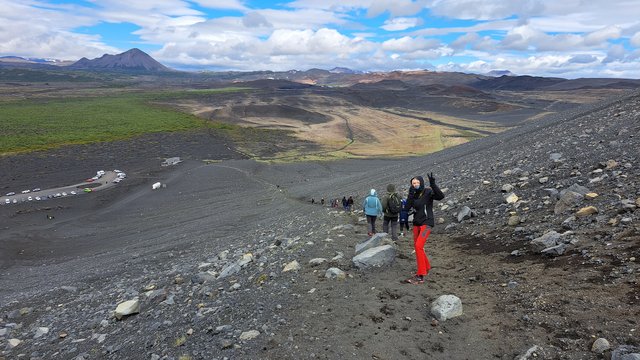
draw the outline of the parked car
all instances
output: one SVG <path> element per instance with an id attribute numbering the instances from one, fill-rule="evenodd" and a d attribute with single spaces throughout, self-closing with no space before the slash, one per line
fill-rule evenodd
<path id="1" fill-rule="evenodd" d="M 84 188 L 83 191 L 87 193 L 94 191 L 90 188 Z"/>
<path id="2" fill-rule="evenodd" d="M 28 189 L 26 190 L 24 190 L 20 193 L 25 194 L 30 193 L 30 190 Z"/>
<path id="3" fill-rule="evenodd" d="M 37 201 L 39 201 L 43 199 L 39 196 L 36 196 L 35 199 Z"/>
<path id="4" fill-rule="evenodd" d="M 11 202 L 11 200 L 9 199 L 5 199 L 5 203 L 8 204 L 12 203 Z"/>
<path id="5" fill-rule="evenodd" d="M 28 201 L 32 201 L 33 199 L 32 195 L 31 197 L 30 195 L 27 199 Z"/>
<path id="6" fill-rule="evenodd" d="M 37 192 L 42 190 L 39 188 L 35 188 L 31 191 L 33 192 Z"/>
<path id="7" fill-rule="evenodd" d="M 15 192 L 10 192 L 5 195 L 7 196 L 12 196 L 16 194 Z"/>
<path id="8" fill-rule="evenodd" d="M 76 195 L 78 193 L 75 191 L 70 191 L 71 196 L 72 195 Z"/>

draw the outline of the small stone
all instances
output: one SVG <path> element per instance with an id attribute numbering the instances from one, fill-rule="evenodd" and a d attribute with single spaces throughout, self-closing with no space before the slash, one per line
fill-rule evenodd
<path id="1" fill-rule="evenodd" d="M 640 198 L 637 198 L 635 202 L 636 206 L 640 208 Z"/>
<path id="2" fill-rule="evenodd" d="M 327 269 L 325 273 L 325 278 L 332 279 L 342 280 L 346 279 L 346 275 L 345 272 L 338 268 L 333 267 L 328 269 Z"/>
<path id="3" fill-rule="evenodd" d="M 585 217 L 598 213 L 598 209 L 594 206 L 588 206 L 579 210 L 575 215 L 575 216 L 580 217 Z"/>
<path id="4" fill-rule="evenodd" d="M 282 272 L 296 271 L 300 270 L 301 267 L 299 263 L 295 260 L 286 265 L 283 269 Z"/>
<path id="5" fill-rule="evenodd" d="M 114 312 L 114 316 L 119 320 L 126 316 L 134 314 L 139 313 L 140 309 L 140 303 L 138 299 L 130 300 L 119 304 Z"/>
<path id="6" fill-rule="evenodd" d="M 514 187 L 510 184 L 506 184 L 502 186 L 501 191 L 505 193 L 508 193 L 512 191 Z"/>
<path id="7" fill-rule="evenodd" d="M 68 335 L 68 333 L 64 331 L 63 331 L 59 333 L 58 336 L 59 338 L 63 339 L 67 337 Z"/>
<path id="8" fill-rule="evenodd" d="M 431 327 L 432 326 L 434 327 L 439 325 L 439 321 L 436 319 L 432 319 L 431 323 Z"/>
<path id="9" fill-rule="evenodd" d="M 585 198 L 590 200 L 593 199 L 594 199 L 599 196 L 598 194 L 593 192 L 588 192 L 590 193 L 585 194 Z"/>
<path id="10" fill-rule="evenodd" d="M 440 217 L 436 220 L 436 224 L 441 225 L 445 223 L 445 219 L 441 217 Z"/>
<path id="11" fill-rule="evenodd" d="M 174 279 L 174 284 L 179 285 L 183 284 L 184 282 L 184 278 L 181 276 L 176 276 Z"/>
<path id="12" fill-rule="evenodd" d="M 515 215 L 513 216 L 511 216 L 508 220 L 508 225 L 511 226 L 516 226 L 520 224 L 521 220 L 521 219 L 519 216 Z"/>
<path id="13" fill-rule="evenodd" d="M 260 335 L 260 332 L 256 330 L 251 330 L 242 333 L 239 338 L 241 340 L 246 341 L 254 339 Z"/>
<path id="14" fill-rule="evenodd" d="M 538 181 L 540 184 L 544 184 L 548 182 L 549 180 L 549 178 L 547 177 L 542 177 L 538 179 Z"/>
<path id="15" fill-rule="evenodd" d="M 326 258 L 314 258 L 309 261 L 309 265 L 313 267 L 318 266 L 328 261 Z"/>
<path id="16" fill-rule="evenodd" d="M 489 181 L 485 180 L 481 183 L 484 185 L 489 185 L 492 183 Z"/>
<path id="17" fill-rule="evenodd" d="M 220 348 L 223 349 L 229 349 L 233 347 L 234 345 L 233 341 L 232 341 L 228 339 L 222 339 L 220 343 Z"/>
<path id="18" fill-rule="evenodd" d="M 230 286 L 229 290 L 231 291 L 235 291 L 240 289 L 241 288 L 241 284 L 237 282 L 235 283 L 231 286 Z"/>
<path id="19" fill-rule="evenodd" d="M 451 318 L 459 316 L 463 314 L 462 302 L 457 296 L 453 295 L 442 295 L 432 302 L 430 308 L 431 314 L 435 316 L 439 321 L 444 321 Z"/>
<path id="20" fill-rule="evenodd" d="M 606 169 L 609 170 L 614 168 L 618 166 L 618 163 L 614 160 L 608 160 L 606 163 Z"/>
<path id="21" fill-rule="evenodd" d="M 599 339 L 595 340 L 592 346 L 591 351 L 595 353 L 600 354 L 604 353 L 606 351 L 611 349 L 610 343 L 605 339 L 603 338 L 597 338 Z"/>
<path id="22" fill-rule="evenodd" d="M 195 331 L 191 328 L 187 330 L 187 335 L 191 336 L 194 332 Z"/>

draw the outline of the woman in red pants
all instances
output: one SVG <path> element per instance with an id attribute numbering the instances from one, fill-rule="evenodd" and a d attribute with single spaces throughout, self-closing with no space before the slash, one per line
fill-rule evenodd
<path id="1" fill-rule="evenodd" d="M 413 237 L 417 263 L 417 270 L 415 276 L 407 280 L 408 283 L 417 284 L 422 284 L 424 279 L 431 267 L 428 259 L 424 250 L 424 246 L 434 224 L 433 205 L 433 200 L 442 200 L 444 195 L 437 185 L 433 173 L 428 174 L 429 186 L 425 187 L 424 179 L 420 175 L 411 179 L 411 186 L 407 201 L 407 208 L 413 212 Z"/>

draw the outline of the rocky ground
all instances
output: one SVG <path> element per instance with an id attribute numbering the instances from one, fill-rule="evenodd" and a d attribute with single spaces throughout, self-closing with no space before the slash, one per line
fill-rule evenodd
<path id="1" fill-rule="evenodd" d="M 637 359 L 640 355 L 638 332 L 640 233 L 638 218 L 640 203 L 640 165 L 639 161 L 640 97 L 637 93 L 618 100 L 582 108 L 422 158 L 271 165 L 237 159 L 205 164 L 194 154 L 187 163 L 159 172 L 128 171 L 133 181 L 89 205 L 73 202 L 60 209 L 19 212 L 3 205 L 0 243 L 17 243 L 22 233 L 32 241 L 24 249 L 12 248 L 0 277 L 0 359 L 132 359 L 315 358 L 394 359 L 398 358 L 469 359 Z M 411 239 L 404 237 L 395 243 L 382 239 L 381 245 L 394 254 L 385 266 L 368 268 L 353 262 L 356 246 L 368 240 L 362 215 L 308 203 L 310 197 L 332 198 L 355 194 L 358 200 L 372 187 L 381 191 L 391 182 L 405 189 L 411 176 L 433 171 L 447 197 L 435 207 L 438 223 L 426 246 L 433 268 L 423 286 L 402 283 L 416 268 Z M 462 302 L 463 315 L 438 320 L 430 305 L 441 295 L 456 295 Z M 160 178 L 168 186 L 154 193 L 146 186 Z M 47 210 L 57 215 L 53 223 L 39 223 Z M 70 257 L 60 248 L 79 248 Z M 51 253 L 34 251 L 44 246 Z"/>

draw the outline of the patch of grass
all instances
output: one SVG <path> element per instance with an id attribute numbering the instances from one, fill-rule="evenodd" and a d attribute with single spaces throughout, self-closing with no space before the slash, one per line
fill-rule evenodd
<path id="1" fill-rule="evenodd" d="M 123 96 L 37 100 L 29 100 L 4 103 L 0 105 L 0 154 L 49 149 L 65 145 L 109 141 L 124 139 L 147 133 L 185 130 L 204 127 L 206 123 L 197 117 L 170 109 L 151 105 L 146 101 L 146 97 L 133 94 Z"/>

